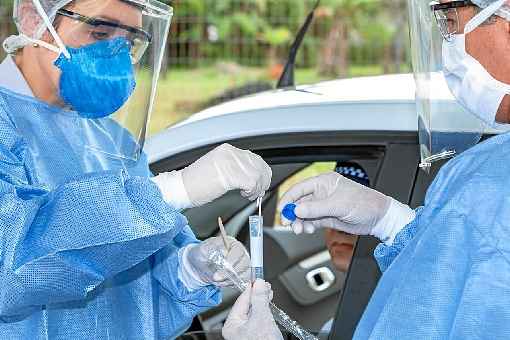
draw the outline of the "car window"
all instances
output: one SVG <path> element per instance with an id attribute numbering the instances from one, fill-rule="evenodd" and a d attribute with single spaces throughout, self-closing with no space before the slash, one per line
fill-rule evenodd
<path id="1" fill-rule="evenodd" d="M 278 276 L 295 300 L 304 303 L 299 298 L 305 296 L 309 299 L 321 299 L 323 308 L 328 310 L 328 313 L 309 315 L 307 319 L 314 318 L 315 331 L 323 331 L 327 334 L 331 328 L 334 311 L 350 267 L 352 263 L 355 248 L 358 241 L 358 237 L 324 226 L 312 235 L 305 234 L 290 236 L 286 239 L 282 238 L 277 241 L 285 248 L 289 257 L 304 258 L 296 267 L 286 267 L 283 271 L 276 265 L 277 259 L 273 256 L 273 266 L 267 269 L 269 274 L 276 270 L 280 270 Z M 294 185 L 304 180 L 332 171 L 340 172 L 344 169 L 344 175 L 349 177 L 349 171 L 345 170 L 355 168 L 354 172 L 361 171 L 367 176 L 364 185 L 369 186 L 375 182 L 380 162 L 380 158 L 364 158 L 354 159 L 338 155 L 335 161 L 324 161 L 314 162 L 291 174 L 273 190 L 274 204 L 279 201 L 286 192 Z M 313 287 L 327 284 L 328 275 L 325 274 L 330 272 L 338 286 L 333 287 L 339 291 L 328 291 L 329 295 L 322 296 L 314 291 Z M 316 268 L 311 268 L 305 276 L 305 281 L 301 278 L 303 264 L 313 261 L 317 258 L 324 258 L 324 262 Z M 281 215 L 275 208 L 273 218 L 273 223 L 265 223 L 265 227 L 273 227 L 275 232 L 287 229 L 281 226 Z M 289 312 L 294 316 L 299 315 L 300 308 L 287 307 Z M 286 306 L 294 306 L 279 295 L 275 298 L 279 303 L 283 301 Z M 311 253 L 306 249 L 315 249 L 315 254 L 304 256 Z M 294 271 L 299 267 L 300 276 Z M 301 294 L 294 294 L 298 290 Z M 326 308 L 326 299 L 329 303 Z M 300 243 L 301 239 L 306 243 Z"/>
<path id="2" fill-rule="evenodd" d="M 266 139 L 262 137 L 252 140 L 243 140 L 238 146 L 243 147 L 245 142 L 269 163 L 273 172 L 271 187 L 266 194 L 263 206 L 265 233 L 264 253 L 266 278 L 272 285 L 275 292 L 274 302 L 306 328 L 315 332 L 320 331 L 326 322 L 332 318 L 338 309 L 338 302 L 344 287 L 347 266 L 351 271 L 352 246 L 356 241 L 351 240 L 351 247 L 347 246 L 343 236 L 338 236 L 343 239 L 336 242 L 337 246 L 327 247 L 326 236 L 324 230 L 311 234 L 295 235 L 289 228 L 279 228 L 275 210 L 279 199 L 292 185 L 302 180 L 330 171 L 334 171 L 338 163 L 355 162 L 365 169 L 372 184 L 376 185 L 387 149 L 379 145 L 357 145 L 358 140 L 346 142 L 345 136 L 340 132 L 332 136 L 310 134 L 285 136 L 285 140 Z M 235 237 L 249 248 L 249 238 L 247 225 L 248 217 L 257 211 L 255 203 L 239 198 L 239 192 L 234 191 L 198 209 L 189 209 L 185 213 L 193 230 L 201 240 L 218 234 L 217 217 L 221 216 L 228 234 Z M 222 322 L 226 316 L 226 312 L 235 301 L 236 294 L 224 294 L 222 305 L 201 314 L 201 322 L 204 329 L 211 329 Z M 151 164 L 151 169 L 155 174 L 184 167 L 202 153 L 194 151 Z M 330 284 L 331 272 L 334 277 L 333 284 L 324 290 L 317 291 L 318 288 Z M 395 164 L 390 158 L 388 164 Z M 322 146 L 321 141 L 328 144 Z"/>
<path id="3" fill-rule="evenodd" d="M 334 268 L 339 272 L 346 273 L 350 265 L 355 245 L 357 241 L 357 236 L 347 234 L 340 231 L 334 230 L 325 225 L 322 230 L 316 231 L 321 234 L 331 257 Z M 367 165 L 372 169 L 372 165 L 375 169 L 375 162 L 369 163 L 361 161 L 362 162 L 315 162 L 290 176 L 278 186 L 276 195 L 279 201 L 286 192 L 294 185 L 304 180 L 332 171 L 338 171 L 337 167 L 347 164 L 354 167 L 367 174 L 367 173 L 361 164 Z M 279 212 L 275 210 L 273 226 L 281 226 L 281 216 Z M 365 185 L 369 186 L 371 184 L 368 178 Z"/>

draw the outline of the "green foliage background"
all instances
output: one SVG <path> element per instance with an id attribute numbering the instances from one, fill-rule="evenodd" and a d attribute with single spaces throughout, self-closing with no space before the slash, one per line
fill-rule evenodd
<path id="1" fill-rule="evenodd" d="M 155 107 L 150 132 L 154 133 L 167 126 L 184 119 L 201 108 L 212 98 L 229 89 L 255 82 L 275 84 L 279 69 L 286 59 L 289 46 L 310 10 L 315 5 L 315 0 L 173 0 L 174 15 Z M 296 78 L 298 83 L 309 83 L 342 77 L 370 75 L 410 71 L 406 0 L 322 0 L 313 24 L 308 33 L 298 56 Z M 16 31 L 12 18 L 12 7 L 15 0 L 0 0 L 0 42 Z M 0 47 L 0 60 L 6 55 Z"/>

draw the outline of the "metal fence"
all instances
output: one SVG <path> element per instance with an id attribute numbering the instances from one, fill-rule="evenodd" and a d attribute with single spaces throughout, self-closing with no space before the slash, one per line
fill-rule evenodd
<path id="1" fill-rule="evenodd" d="M 280 63 L 284 61 L 289 45 L 305 17 L 317 1 L 311 0 L 174 0 L 173 4 L 175 12 L 168 48 L 168 66 L 193 67 L 213 64 L 219 61 L 229 60 L 246 66 L 263 66 Z M 356 65 L 384 65 L 388 71 L 391 67 L 398 69 L 401 65 L 408 64 L 406 17 L 405 3 L 400 0 L 331 0 L 323 1 L 316 13 L 315 21 L 305 40 L 298 61 L 300 67 L 313 67 L 327 62 L 328 57 L 335 59 L 341 64 L 345 62 Z M 2 40 L 15 29 L 12 23 L 12 0 L 0 0 L 0 36 Z"/>
<path id="2" fill-rule="evenodd" d="M 228 60 L 244 66 L 272 66 L 280 64 L 285 61 L 289 46 L 300 26 L 316 1 L 311 0 L 175 0 L 175 15 L 168 50 L 168 63 L 175 67 L 194 67 L 213 64 L 221 60 Z M 405 2 L 397 0 L 377 1 L 334 0 L 325 2 L 317 9 L 314 23 L 307 35 L 298 58 L 298 67 L 309 68 L 318 66 L 324 75 L 337 76 L 346 76 L 350 65 L 381 65 L 386 72 L 399 71 L 402 65 L 408 65 L 407 42 L 407 26 Z"/>

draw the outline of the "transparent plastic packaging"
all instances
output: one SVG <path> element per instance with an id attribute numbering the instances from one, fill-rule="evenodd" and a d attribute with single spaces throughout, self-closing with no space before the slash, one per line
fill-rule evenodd
<path id="1" fill-rule="evenodd" d="M 320 340 L 316 337 L 303 328 L 295 321 L 273 303 L 270 301 L 270 307 L 275 321 L 300 340 Z M 216 271 L 223 271 L 236 287 L 242 292 L 247 288 L 249 283 L 240 278 L 233 268 L 225 259 L 221 252 L 212 252 L 208 259 L 208 264 Z"/>

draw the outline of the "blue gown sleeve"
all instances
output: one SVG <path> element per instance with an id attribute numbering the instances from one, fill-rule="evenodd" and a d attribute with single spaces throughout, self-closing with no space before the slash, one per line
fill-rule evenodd
<path id="1" fill-rule="evenodd" d="M 11 151 L 19 146 L 14 145 L 10 148 L 0 144 L 0 252 L 0 318 L 16 317 L 27 315 L 49 304 L 81 300 L 103 282 L 141 262 L 174 242 L 174 238 L 185 239 L 188 233 L 180 234 L 187 223 L 186 218 L 164 202 L 157 187 L 147 177 L 131 177 L 123 171 L 92 173 L 66 182 L 53 190 L 33 185 L 22 158 L 23 150 Z"/>
<path id="2" fill-rule="evenodd" d="M 416 218 L 412 221 L 399 232 L 396 236 L 392 244 L 393 245 L 388 246 L 383 243 L 379 244 L 374 251 L 374 256 L 382 273 L 390 266 L 393 261 L 400 253 L 405 247 L 414 237 L 418 231 L 419 219 L 420 213 L 423 208 L 417 208 L 416 211 Z"/>
<path id="3" fill-rule="evenodd" d="M 221 291 L 213 285 L 210 285 L 197 290 L 189 291 L 185 285 L 181 282 L 177 275 L 179 263 L 179 249 L 184 247 L 190 244 L 199 242 L 196 238 L 189 226 L 185 226 L 183 230 L 175 239 L 175 243 L 165 248 L 157 254 L 153 274 L 155 279 L 160 283 L 162 294 L 166 295 L 169 299 L 160 299 L 160 307 L 171 311 L 171 315 L 165 323 L 161 323 L 163 327 L 167 327 L 176 334 L 180 334 L 190 327 L 193 317 L 217 305 L 221 302 Z"/>
<path id="4" fill-rule="evenodd" d="M 166 247 L 156 254 L 153 270 L 153 276 L 159 284 L 161 293 L 167 298 L 159 300 L 160 310 L 170 313 L 160 324 L 162 334 L 181 334 L 189 328 L 195 316 L 219 304 L 222 298 L 221 290 L 213 285 L 210 285 L 197 290 L 189 291 L 186 286 L 182 283 L 178 277 L 179 265 L 179 250 L 190 244 L 201 242 L 196 237 L 188 224 L 182 230 L 175 238 L 173 244 Z M 154 174 L 148 169 L 148 176 L 153 178 Z"/>

